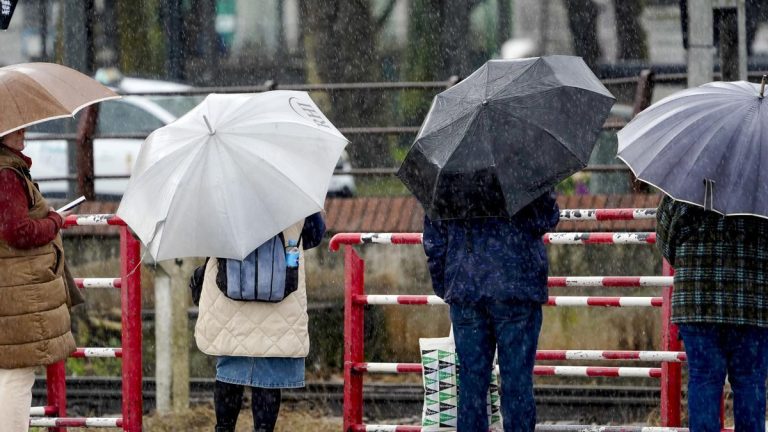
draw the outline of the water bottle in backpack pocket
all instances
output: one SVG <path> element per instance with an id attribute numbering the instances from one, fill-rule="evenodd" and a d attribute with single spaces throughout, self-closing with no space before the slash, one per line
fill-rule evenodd
<path id="1" fill-rule="evenodd" d="M 242 301 L 279 302 L 298 289 L 298 279 L 299 251 L 297 242 L 292 240 L 286 245 L 282 232 L 261 245 L 242 260 L 218 258 L 218 264 L 217 286 L 230 299 Z"/>

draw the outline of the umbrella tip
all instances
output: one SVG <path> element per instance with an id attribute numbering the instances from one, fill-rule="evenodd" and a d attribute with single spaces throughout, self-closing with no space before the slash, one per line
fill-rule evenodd
<path id="1" fill-rule="evenodd" d="M 203 115 L 203 118 L 206 125 L 209 131 L 209 135 L 211 135 L 211 136 L 215 134 L 215 131 L 211 126 L 207 117 L 208 116 Z"/>
<path id="2" fill-rule="evenodd" d="M 768 78 L 768 75 L 763 75 L 762 77 L 760 90 L 759 97 L 762 98 L 764 97 L 764 91 L 766 83 L 766 78 Z"/>
<path id="3" fill-rule="evenodd" d="M 484 106 L 487 106 L 489 103 L 487 99 L 485 99 L 482 101 L 482 105 Z"/>

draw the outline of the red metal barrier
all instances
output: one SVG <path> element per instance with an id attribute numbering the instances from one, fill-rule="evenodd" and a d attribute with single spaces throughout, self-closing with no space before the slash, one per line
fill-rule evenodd
<path id="1" fill-rule="evenodd" d="M 123 429 L 128 432 L 142 432 L 142 353 L 141 348 L 142 342 L 140 258 L 140 244 L 126 226 L 120 227 L 121 269 L 122 289 L 121 287 L 122 331 L 122 382 L 123 398 L 122 402 L 123 424 Z"/>
<path id="2" fill-rule="evenodd" d="M 354 297 L 364 293 L 364 262 L 352 247 L 348 245 L 345 248 L 345 300 L 344 333 L 344 430 L 348 431 L 350 426 L 362 424 L 363 377 L 361 372 L 354 370 L 354 365 L 363 362 L 364 356 L 364 308 L 354 303 Z"/>
<path id="3" fill-rule="evenodd" d="M 661 421 L 663 426 L 679 427 L 681 423 L 681 365 L 677 363 L 662 363 L 661 392 Z M 663 287 L 662 323 L 662 349 L 680 351 L 681 344 L 678 338 L 678 331 L 677 326 L 671 323 L 671 299 L 673 286 Z M 663 276 L 673 276 L 675 272 L 665 259 L 663 265 Z"/>
<path id="4" fill-rule="evenodd" d="M 660 378 L 662 399 L 661 408 L 662 428 L 646 428 L 632 427 L 631 430 L 680 430 L 681 388 L 681 364 L 686 358 L 677 339 L 677 328 L 670 323 L 671 313 L 672 269 L 664 262 L 664 276 L 584 277 L 550 277 L 547 286 L 572 287 L 595 286 L 610 287 L 663 286 L 662 297 L 550 297 L 549 306 L 606 306 L 613 307 L 642 306 L 662 308 L 662 351 L 640 352 L 618 351 L 537 351 L 537 359 L 631 360 L 656 361 L 661 362 L 661 368 L 599 367 L 565 366 L 535 366 L 534 375 L 549 375 Z M 421 373 L 421 365 L 402 363 L 364 363 L 364 305 L 406 304 L 415 305 L 437 305 L 444 304 L 438 297 L 426 295 L 366 295 L 364 285 L 365 264 L 351 245 L 364 244 L 422 244 L 421 233 L 339 233 L 330 240 L 330 250 L 337 251 L 343 244 L 345 257 L 344 404 L 344 431 L 390 430 L 395 431 L 419 431 L 421 426 L 383 425 L 367 425 L 363 423 L 363 373 Z M 543 235 L 543 241 L 548 244 L 653 244 L 656 240 L 655 233 L 590 233 L 551 233 Z M 577 221 L 592 220 L 627 220 L 650 219 L 655 217 L 656 209 L 589 209 L 589 210 L 561 210 L 561 219 Z M 616 429 L 630 430 L 623 426 Z"/>
<path id="5" fill-rule="evenodd" d="M 122 418 L 66 418 L 66 373 L 64 361 L 48 366 L 47 371 L 47 406 L 32 408 L 31 412 L 48 417 L 31 418 L 30 426 L 48 427 L 50 431 L 61 432 L 66 431 L 65 427 L 117 427 L 129 432 L 140 432 L 142 428 L 142 363 L 141 344 L 142 336 L 141 307 L 140 244 L 122 220 L 113 215 L 73 215 L 66 218 L 65 227 L 89 225 L 105 225 L 118 226 L 120 231 L 120 259 L 121 263 L 120 278 L 100 279 L 77 279 L 76 282 L 80 288 L 97 287 L 112 287 L 121 289 L 122 348 L 78 348 L 71 358 L 104 357 L 122 358 Z"/>

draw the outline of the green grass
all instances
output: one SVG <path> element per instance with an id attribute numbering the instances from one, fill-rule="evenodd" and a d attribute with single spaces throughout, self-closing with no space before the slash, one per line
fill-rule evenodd
<path id="1" fill-rule="evenodd" d="M 363 197 L 378 196 L 401 196 L 410 195 L 410 193 L 400 180 L 394 176 L 380 177 L 358 177 L 356 180 L 357 192 L 357 196 Z"/>
<path id="2" fill-rule="evenodd" d="M 357 196 L 362 197 L 378 197 L 407 196 L 412 194 L 408 190 L 398 178 L 394 176 L 383 176 L 379 177 L 359 177 L 356 179 L 357 191 Z M 571 195 L 575 193 L 576 185 L 579 181 L 588 182 L 588 177 L 583 174 L 577 174 L 564 180 L 555 188 L 558 193 L 565 195 Z"/>

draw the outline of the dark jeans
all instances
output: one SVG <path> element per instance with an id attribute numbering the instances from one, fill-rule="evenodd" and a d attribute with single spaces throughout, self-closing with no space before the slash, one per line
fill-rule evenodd
<path id="1" fill-rule="evenodd" d="M 450 304 L 450 311 L 460 368 L 459 375 L 458 432 L 488 431 L 487 398 L 495 352 L 497 348 L 501 377 L 501 408 L 505 431 L 533 431 L 536 423 L 536 408 L 533 396 L 533 369 L 537 344 L 542 321 L 541 305 L 533 303 L 500 302 L 478 304 Z"/>
<path id="2" fill-rule="evenodd" d="M 238 416 L 242 407 L 242 401 L 245 386 L 227 383 L 216 380 L 214 390 L 214 400 L 216 419 L 216 432 L 234 432 Z M 273 431 L 278 416 L 281 397 L 281 389 L 271 389 L 252 387 L 252 410 L 255 432 L 269 432 Z"/>
<path id="3" fill-rule="evenodd" d="M 734 395 L 734 408 L 735 430 L 742 432 L 765 432 L 766 386 L 766 377 L 768 370 L 768 329 L 754 326 L 718 324 L 680 324 L 679 329 L 688 359 L 688 401 L 689 427 L 692 432 L 720 432 L 720 401 L 726 373 Z"/>

